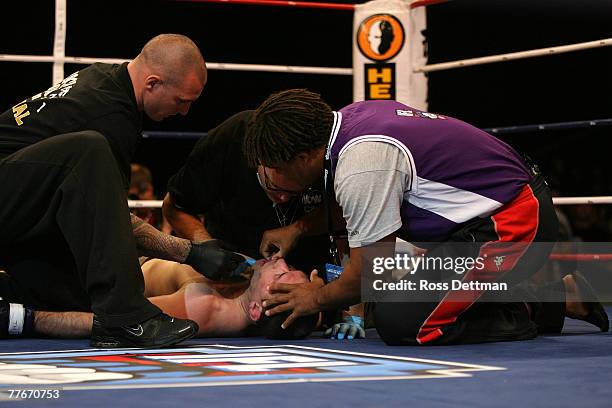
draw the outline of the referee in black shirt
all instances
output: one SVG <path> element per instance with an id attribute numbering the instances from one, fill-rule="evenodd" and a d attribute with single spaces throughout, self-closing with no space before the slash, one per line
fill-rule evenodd
<path id="1" fill-rule="evenodd" d="M 163 208 L 164 215 L 178 235 L 196 242 L 213 238 L 220 239 L 240 252 L 255 258 L 260 258 L 260 244 L 265 233 L 293 223 L 312 211 L 321 211 L 323 202 L 322 182 L 302 194 L 287 193 L 280 203 L 274 203 L 262 179 L 258 174 L 260 170 L 249 167 L 242 150 L 247 125 L 254 111 L 249 110 L 236 113 L 199 140 L 185 163 L 169 181 Z M 325 236 L 315 236 L 301 240 L 287 260 L 289 264 L 306 272 L 323 266 L 329 259 L 329 238 Z"/>

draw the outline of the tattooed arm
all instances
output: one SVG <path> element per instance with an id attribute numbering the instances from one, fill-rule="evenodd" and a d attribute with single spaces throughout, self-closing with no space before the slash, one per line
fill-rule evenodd
<path id="1" fill-rule="evenodd" d="M 169 260 L 181 263 L 185 261 L 191 249 L 191 241 L 165 234 L 136 216 L 131 214 L 132 227 L 139 255 L 149 257 Z"/>
<path id="2" fill-rule="evenodd" d="M 194 269 L 209 279 L 217 280 L 225 278 L 234 278 L 241 275 L 246 265 L 244 257 L 226 249 L 222 241 L 213 239 L 198 243 L 193 243 L 188 240 L 168 235 L 161 232 L 131 213 L 132 226 L 138 251 L 141 256 L 163 259 L 191 265 Z"/>

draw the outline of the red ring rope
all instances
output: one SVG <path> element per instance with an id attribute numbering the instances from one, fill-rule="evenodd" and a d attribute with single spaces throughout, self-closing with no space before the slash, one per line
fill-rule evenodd
<path id="1" fill-rule="evenodd" d="M 550 260 L 563 261 L 612 261 L 612 254 L 566 254 L 554 253 L 550 255 Z"/>
<path id="2" fill-rule="evenodd" d="M 300 8 L 311 8 L 335 10 L 346 10 L 353 11 L 355 8 L 355 4 L 329 3 L 320 3 L 305 1 L 272 0 L 175 0 L 177 1 L 203 3 L 222 3 L 247 5 L 270 6 L 295 7 Z M 420 0 L 411 4 L 409 8 L 413 9 L 419 7 L 442 3 L 446 2 L 451 0 Z"/>
<path id="3" fill-rule="evenodd" d="M 317 3 L 305 1 L 268 0 L 178 0 L 176 1 L 203 3 L 217 3 L 240 4 L 247 5 L 270 6 L 296 7 L 299 8 L 312 8 L 338 10 L 348 10 L 353 11 L 356 5 L 352 4 L 330 3 Z"/>

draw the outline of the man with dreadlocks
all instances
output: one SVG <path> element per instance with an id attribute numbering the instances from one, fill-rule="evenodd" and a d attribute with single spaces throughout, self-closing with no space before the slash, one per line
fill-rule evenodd
<path id="1" fill-rule="evenodd" d="M 251 257 L 258 257 L 262 237 L 276 234 L 275 230 L 285 226 L 320 207 L 323 201 L 321 184 L 301 195 L 266 187 L 264 174 L 249 167 L 242 150 L 247 124 L 253 113 L 252 109 L 235 114 L 213 129 L 198 141 L 184 164 L 168 181 L 168 192 L 164 199 L 163 213 L 178 236 L 196 242 L 208 240 L 214 238 L 222 241 Z M 288 259 L 289 263 L 302 270 L 322 269 L 327 260 L 328 237 L 323 235 L 302 240 Z"/>
<path id="2" fill-rule="evenodd" d="M 490 135 L 460 120 L 415 109 L 395 101 L 367 101 L 354 103 L 335 112 L 316 94 L 303 89 L 294 89 L 272 95 L 257 109 L 249 125 L 244 147 L 249 163 L 265 175 L 269 186 L 298 193 L 325 175 L 330 208 L 335 200 L 342 209 L 349 237 L 350 259 L 339 279 L 323 287 L 318 281 L 298 285 L 272 284 L 271 291 L 276 294 L 264 303 L 269 315 L 294 310 L 283 326 L 288 327 L 295 318 L 331 308 L 339 308 L 360 302 L 361 271 L 374 271 L 365 253 L 372 248 L 384 252 L 398 237 L 414 243 L 474 242 L 477 254 L 485 260 L 482 269 L 472 268 L 462 276 L 463 283 L 508 281 L 511 287 L 526 280 L 546 262 L 552 245 L 535 246 L 533 242 L 551 243 L 557 239 L 558 226 L 549 190 L 536 167 L 529 164 L 511 147 Z M 373 311 L 377 330 L 385 342 L 392 345 L 460 343 L 528 339 L 537 335 L 538 327 L 534 321 L 556 321 L 555 330 L 561 330 L 564 313 L 550 310 L 566 303 L 476 302 L 491 294 L 477 289 L 468 291 L 437 291 L 439 297 L 401 302 L 377 302 Z M 294 222 L 276 236 L 273 242 L 262 243 L 265 255 L 270 255 L 273 247 L 280 248 L 276 255 L 283 257 L 300 237 L 325 230 L 325 220 L 311 220 Z M 599 310 L 594 302 L 576 313 L 589 320 Z M 562 293 L 577 281 L 570 277 L 567 282 L 559 281 L 555 292 Z M 596 320 L 602 329 L 608 329 L 602 319 Z M 384 255 L 394 257 L 392 247 Z M 440 274 L 439 283 L 450 277 Z"/>

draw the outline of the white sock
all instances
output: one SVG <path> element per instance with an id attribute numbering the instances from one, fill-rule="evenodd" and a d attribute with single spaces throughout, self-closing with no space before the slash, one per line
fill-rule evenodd
<path id="1" fill-rule="evenodd" d="M 20 335 L 22 334 L 25 321 L 26 310 L 22 304 L 10 303 L 9 319 L 9 323 L 8 330 L 9 335 Z"/>

